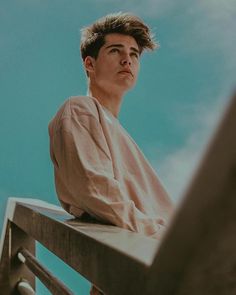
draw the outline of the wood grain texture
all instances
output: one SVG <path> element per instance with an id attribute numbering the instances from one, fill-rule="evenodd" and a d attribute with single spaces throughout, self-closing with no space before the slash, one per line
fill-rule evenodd
<path id="1" fill-rule="evenodd" d="M 2 258 L 1 256 L 0 267 L 0 289 L 3 295 L 4 294 L 10 294 L 10 283 L 9 279 L 10 267 L 9 246 L 10 245 L 9 241 L 10 235 L 10 221 L 8 221 L 6 227 L 6 231 L 3 243 Z"/>
<path id="2" fill-rule="evenodd" d="M 181 205 L 160 247 L 152 267 L 149 273 L 149 285 L 146 294 L 155 294 L 168 295 L 166 294 L 184 295 L 188 294 L 195 295 L 208 295 L 212 294 L 223 295 L 227 295 L 236 294 L 236 95 L 232 100 L 230 105 L 213 139 L 209 145 L 199 169 L 189 188 Z"/>
<path id="3" fill-rule="evenodd" d="M 9 274 L 10 286 L 10 294 L 18 295 L 19 293 L 17 289 L 17 283 L 22 279 L 23 279 L 27 280 L 33 289 L 35 290 L 35 277 L 29 269 L 25 265 L 20 262 L 17 256 L 18 251 L 20 247 L 24 247 L 34 255 L 35 255 L 35 240 L 16 225 L 15 224 L 11 222 L 10 229 L 11 229 L 10 258 L 10 270 Z M 28 223 L 30 223 L 29 220 Z"/>
<path id="4" fill-rule="evenodd" d="M 152 262 L 158 245 L 156 240 L 144 236 L 115 226 L 101 224 L 84 222 L 77 219 L 71 219 L 71 215 L 42 208 L 35 206 L 25 205 L 20 203 L 16 205 L 13 221 L 18 226 L 77 271 L 90 281 L 96 285 L 107 294 L 117 295 L 124 294 L 138 294 L 144 289 L 146 280 L 146 273 Z"/>
<path id="5" fill-rule="evenodd" d="M 73 295 L 72 291 L 68 288 L 59 280 L 38 261 L 37 260 L 29 251 L 23 248 L 22 247 L 19 251 L 19 252 L 25 259 L 25 264 L 34 275 L 42 282 L 53 295 Z"/>

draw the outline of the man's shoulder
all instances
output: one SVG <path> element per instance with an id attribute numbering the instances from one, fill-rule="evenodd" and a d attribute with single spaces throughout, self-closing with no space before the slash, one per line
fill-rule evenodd
<path id="1" fill-rule="evenodd" d="M 72 96 L 67 99 L 64 102 L 58 110 L 57 112 L 49 124 L 49 133 L 51 129 L 52 130 L 56 130 L 61 126 L 67 121 L 67 119 L 75 118 L 79 119 L 82 115 L 92 116 L 96 118 L 98 118 L 98 111 L 96 101 L 92 97 L 86 96 Z"/>
<path id="2" fill-rule="evenodd" d="M 62 117 L 69 116 L 75 116 L 84 114 L 87 115 L 92 115 L 96 116 L 97 114 L 97 108 L 95 100 L 91 97 L 87 96 L 71 96 L 65 101 L 62 107 Z"/>
<path id="3" fill-rule="evenodd" d="M 98 112 L 96 102 L 92 97 L 86 96 L 71 96 L 64 102 L 57 112 L 55 116 L 56 117 L 60 120 L 66 118 L 82 115 L 91 115 L 97 117 Z"/>

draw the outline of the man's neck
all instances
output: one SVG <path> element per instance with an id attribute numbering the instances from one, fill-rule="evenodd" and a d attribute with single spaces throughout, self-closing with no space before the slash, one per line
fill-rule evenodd
<path id="1" fill-rule="evenodd" d="M 110 93 L 105 91 L 104 90 L 97 87 L 92 87 L 90 84 L 88 91 L 88 95 L 93 97 L 97 99 L 100 103 L 103 106 L 107 109 L 116 117 L 118 117 L 122 101 L 123 95 L 119 94 Z"/>

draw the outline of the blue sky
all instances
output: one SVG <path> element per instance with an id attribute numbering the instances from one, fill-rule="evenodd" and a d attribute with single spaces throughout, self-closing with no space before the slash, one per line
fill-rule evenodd
<path id="1" fill-rule="evenodd" d="M 70 96 L 86 93 L 86 82 L 79 53 L 80 29 L 107 13 L 120 11 L 131 12 L 140 16 L 150 25 L 160 44 L 160 49 L 153 53 L 147 53 L 142 57 L 140 74 L 136 88 L 126 95 L 120 116 L 120 121 L 136 141 L 157 172 L 173 199 L 177 204 L 199 161 L 202 153 L 216 125 L 235 86 L 236 68 L 236 37 L 235 33 L 236 5 L 234 0 L 183 1 L 165 0 L 139 0 L 135 1 L 107 0 L 59 0 L 55 1 L 43 0 L 17 0 L 10 1 L 0 0 L 0 67 L 1 102 L 0 131 L 1 136 L 0 173 L 0 192 L 2 200 L 0 210 L 0 225 L 2 225 L 6 202 L 8 196 L 23 197 L 33 197 L 57 204 L 53 181 L 53 173 L 48 151 L 48 141 L 47 124 L 64 100 Z M 77 276 L 67 275 L 63 265 L 51 258 L 51 267 L 53 271 L 59 271 L 61 276 L 70 276 L 70 283 L 76 289 Z M 48 263 L 48 253 L 40 248 L 38 256 Z M 88 284 L 80 280 L 81 294 L 87 294 Z M 47 294 L 46 290 L 41 289 L 40 294 Z"/>

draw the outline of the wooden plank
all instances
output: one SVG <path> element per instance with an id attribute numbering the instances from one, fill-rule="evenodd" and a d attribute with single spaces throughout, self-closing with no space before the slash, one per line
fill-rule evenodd
<path id="1" fill-rule="evenodd" d="M 57 211 L 44 208 L 16 202 L 14 214 L 11 221 L 34 238 L 90 281 L 95 284 L 107 294 L 117 295 L 124 294 L 137 294 L 144 288 L 146 275 L 148 269 L 152 263 L 158 244 L 156 240 L 144 236 L 115 226 L 85 222 L 71 218 L 72 216 L 60 210 Z"/>
<path id="2" fill-rule="evenodd" d="M 4 234 L 2 237 L 2 241 L 1 239 L 2 244 L 0 260 L 0 289 L 3 294 L 10 294 L 10 283 L 9 279 L 10 267 L 10 259 L 9 255 L 10 239 L 10 221 L 9 221 L 5 223 L 5 229 Z"/>
<path id="3" fill-rule="evenodd" d="M 16 254 L 20 246 L 24 246 L 28 249 L 33 253 L 35 253 L 35 241 L 26 234 L 14 224 L 9 220 L 8 220 L 4 227 L 5 236 L 2 236 L 3 240 L 2 246 L 0 266 L 0 290 L 1 290 L 0 294 L 19 294 L 16 287 L 19 280 L 23 278 L 27 280 L 31 283 L 32 287 L 35 288 L 35 279 L 33 275 L 29 272 L 27 268 L 18 261 Z"/>
<path id="4" fill-rule="evenodd" d="M 21 248 L 18 253 L 18 258 L 20 255 L 22 261 L 37 278 L 42 282 L 53 295 L 73 295 L 72 291 L 68 288 L 59 280 L 49 271 L 40 263 L 37 260 L 29 251 L 23 248 Z"/>
<path id="5" fill-rule="evenodd" d="M 173 220 L 172 224 L 161 245 L 149 274 L 149 281 L 148 290 L 144 293 L 150 295 L 158 294 L 165 295 L 169 294 L 180 295 L 184 295 L 188 294 L 195 295 L 208 295 L 212 294 L 221 295 L 226 295 L 236 294 L 236 197 L 236 96 L 234 96 L 216 133 L 206 152 L 201 165 L 187 192 L 183 201 Z"/>
<path id="6" fill-rule="evenodd" d="M 10 294 L 18 295 L 19 293 L 17 289 L 17 283 L 22 279 L 24 279 L 28 281 L 33 289 L 35 289 L 35 277 L 24 264 L 21 263 L 17 257 L 17 254 L 20 247 L 24 247 L 34 255 L 35 255 L 35 240 L 27 234 L 21 229 L 13 223 L 11 223 L 10 226 L 10 249 L 9 253 L 10 261 L 10 270 L 9 274 L 10 288 Z"/>

